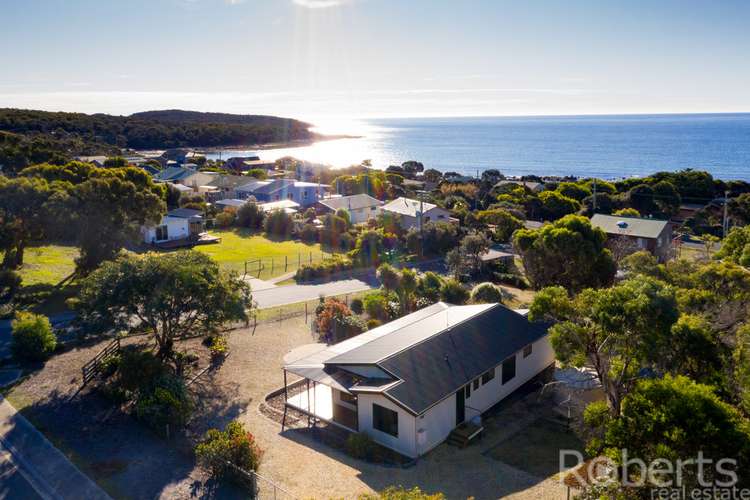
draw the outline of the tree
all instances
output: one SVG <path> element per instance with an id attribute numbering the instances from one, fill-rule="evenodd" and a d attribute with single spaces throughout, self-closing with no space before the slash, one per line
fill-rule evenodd
<path id="1" fill-rule="evenodd" d="M 475 286 L 471 292 L 471 302 L 479 304 L 490 303 L 502 303 L 503 299 L 503 293 L 501 288 L 489 282 L 485 282 Z"/>
<path id="2" fill-rule="evenodd" d="M 294 222 L 290 214 L 286 213 L 284 210 L 278 209 L 279 210 L 274 210 L 267 214 L 264 223 L 264 229 L 267 234 L 287 238 L 291 236 L 294 226 Z"/>
<path id="3" fill-rule="evenodd" d="M 592 227 L 590 221 L 585 217 L 569 215 L 551 224 L 547 224 L 538 229 L 521 229 L 515 232 L 514 245 L 521 256 L 526 274 L 533 287 L 537 289 L 553 285 L 559 285 L 571 291 L 578 291 L 588 287 L 597 287 L 606 286 L 612 283 L 616 270 L 616 265 L 609 250 L 605 248 L 606 236 L 601 229 Z"/>
<path id="4" fill-rule="evenodd" d="M 735 390 L 738 395 L 739 403 L 746 415 L 750 415 L 750 324 L 746 324 L 739 328 L 736 335 L 736 344 L 733 353 L 734 370 L 733 374 L 735 382 L 737 386 Z"/>
<path id="5" fill-rule="evenodd" d="M 574 199 L 580 202 L 592 194 L 591 189 L 584 185 L 572 182 L 561 182 L 558 186 L 556 190 L 562 195 L 568 198 Z"/>
<path id="6" fill-rule="evenodd" d="M 361 233 L 357 239 L 355 244 L 355 248 L 352 253 L 352 259 L 358 261 L 361 266 L 377 266 L 381 261 L 384 250 L 384 236 L 382 232 L 375 230 L 368 230 Z"/>
<path id="7" fill-rule="evenodd" d="M 465 236 L 458 247 L 450 251 L 446 257 L 446 263 L 451 271 L 456 277 L 463 276 L 474 276 L 481 272 L 483 265 L 481 258 L 489 249 L 491 244 L 490 240 L 482 233 L 472 233 Z"/>
<path id="8" fill-rule="evenodd" d="M 230 322 L 247 320 L 251 302 L 249 285 L 233 273 L 222 273 L 215 262 L 200 252 L 188 250 L 164 254 L 147 253 L 143 255 L 123 254 L 114 261 L 106 262 L 82 281 L 79 301 L 77 305 L 82 323 L 93 332 L 118 331 L 145 331 L 153 335 L 160 360 L 172 360 L 174 355 L 174 340 L 187 335 L 213 335 Z"/>
<path id="9" fill-rule="evenodd" d="M 741 225 L 750 225 L 750 193 L 743 193 L 736 197 L 732 198 L 728 201 L 728 212 L 732 220 Z"/>
<path id="10" fill-rule="evenodd" d="M 622 208 L 611 213 L 615 216 L 632 217 L 641 217 L 640 212 L 634 208 L 630 207 L 626 208 Z"/>
<path id="11" fill-rule="evenodd" d="M 375 291 L 377 292 L 372 292 L 366 295 L 363 300 L 365 310 L 370 317 L 381 320 L 385 320 L 389 319 L 388 300 L 387 294 L 386 294 L 381 291 Z"/>
<path id="12" fill-rule="evenodd" d="M 245 175 L 252 177 L 259 180 L 263 180 L 267 179 L 268 175 L 265 169 L 255 168 L 247 171 Z"/>
<path id="13" fill-rule="evenodd" d="M 244 424 L 238 421 L 231 421 L 224 430 L 212 429 L 208 430 L 202 440 L 195 448 L 195 453 L 198 463 L 210 470 L 213 477 L 220 478 L 229 476 L 241 479 L 241 473 L 237 472 L 232 466 L 236 467 L 244 471 L 258 471 L 263 453 L 257 444 L 253 435 L 244 428 Z"/>
<path id="14" fill-rule="evenodd" d="M 644 183 L 631 188 L 628 194 L 628 198 L 630 206 L 635 209 L 641 214 L 646 215 L 650 215 L 658 211 L 658 208 L 655 201 L 653 188 L 649 185 Z"/>
<path id="15" fill-rule="evenodd" d="M 482 172 L 481 177 L 481 182 L 486 183 L 493 185 L 505 178 L 504 175 L 497 169 L 487 169 Z"/>
<path id="16" fill-rule="evenodd" d="M 24 250 L 32 239 L 41 239 L 48 227 L 54 223 L 50 220 L 51 214 L 48 208 L 48 202 L 54 191 L 46 180 L 34 178 L 21 178 L 10 179 L 0 176 L 0 250 L 4 250 L 4 257 L 2 263 L 2 269 L 17 269 L 23 265 Z"/>
<path id="17" fill-rule="evenodd" d="M 265 217 L 265 213 L 255 202 L 248 202 L 240 207 L 237 212 L 237 222 L 241 227 L 245 227 L 254 230 L 260 230 L 263 226 Z"/>
<path id="18" fill-rule="evenodd" d="M 54 351 L 57 345 L 57 340 L 47 316 L 24 312 L 20 312 L 12 322 L 12 338 L 11 349 L 15 358 L 24 361 L 34 362 L 39 361 L 43 361 L 49 357 Z"/>
<path id="19" fill-rule="evenodd" d="M 661 216 L 668 218 L 678 213 L 681 202 L 681 197 L 674 185 L 668 181 L 660 181 L 652 186 L 653 191 L 654 201 L 658 209 Z"/>
<path id="20" fill-rule="evenodd" d="M 481 223 L 495 226 L 495 230 L 493 236 L 495 240 L 504 243 L 509 241 L 515 231 L 523 227 L 523 221 L 513 215 L 506 209 L 499 208 L 476 212 L 477 218 Z"/>
<path id="21" fill-rule="evenodd" d="M 427 169 L 423 171 L 422 177 L 425 181 L 435 183 L 439 183 L 444 178 L 441 172 L 435 169 Z"/>
<path id="22" fill-rule="evenodd" d="M 674 464 L 678 459 L 683 461 L 682 485 L 689 491 L 698 486 L 701 479 L 713 485 L 716 478 L 716 462 L 723 459 L 733 459 L 737 461 L 735 471 L 740 473 L 740 486 L 748 480 L 742 473 L 750 463 L 750 423 L 735 409 L 718 398 L 710 386 L 699 384 L 683 376 L 674 377 L 667 375 L 664 379 L 646 380 L 640 381 L 635 390 L 623 400 L 621 417 L 606 421 L 606 430 L 603 444 L 605 453 L 617 463 L 622 465 L 622 450 L 627 448 L 629 457 L 641 459 L 647 464 L 659 459 L 665 459 Z M 705 460 L 711 460 L 714 465 L 706 467 L 695 463 L 700 453 Z M 630 474 L 639 472 L 629 469 Z"/>
<path id="23" fill-rule="evenodd" d="M 728 235 L 724 240 L 720 249 L 715 256 L 718 259 L 725 259 L 735 263 L 746 267 L 750 267 L 750 226 L 740 228 L 736 227 L 731 229 Z"/>
<path id="24" fill-rule="evenodd" d="M 454 279 L 448 279 L 443 282 L 440 292 L 441 300 L 450 304 L 459 305 L 466 303 L 470 296 L 469 293 L 463 285 L 458 281 Z"/>
<path id="25" fill-rule="evenodd" d="M 554 221 L 563 217 L 569 214 L 574 214 L 580 210 L 581 204 L 575 199 L 567 197 L 556 191 L 545 191 L 539 194 L 538 199 L 541 203 L 539 210 L 539 214 L 542 219 Z"/>
<path id="26" fill-rule="evenodd" d="M 660 355 L 656 348 L 665 345 L 679 314 L 674 288 L 650 277 L 636 276 L 610 288 L 604 289 L 586 289 L 572 299 L 564 288 L 558 286 L 543 289 L 536 296 L 531 306 L 529 317 L 532 321 L 549 320 L 557 321 L 550 329 L 550 339 L 558 360 L 564 364 L 578 366 L 588 365 L 593 367 L 605 393 L 613 415 L 619 415 L 623 398 L 632 388 L 638 377 L 640 369 L 658 360 Z"/>
<path id="27" fill-rule="evenodd" d="M 443 255 L 449 250 L 454 247 L 459 234 L 459 230 L 457 225 L 446 222 L 429 222 L 424 224 L 421 232 L 416 228 L 410 228 L 405 237 L 406 245 L 410 252 L 417 254 L 422 250 L 424 255 Z"/>

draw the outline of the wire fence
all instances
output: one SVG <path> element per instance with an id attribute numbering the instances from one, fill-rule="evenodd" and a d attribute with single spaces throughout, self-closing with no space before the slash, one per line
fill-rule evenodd
<path id="1" fill-rule="evenodd" d="M 296 271 L 300 266 L 319 263 L 335 255 L 335 254 L 322 251 L 311 251 L 309 252 L 299 252 L 281 257 L 266 257 L 250 258 L 244 262 L 244 275 L 254 277 L 260 279 L 266 279 L 280 275 L 289 272 Z"/>
<path id="2" fill-rule="evenodd" d="M 295 500 L 296 497 L 273 481 L 253 471 L 248 471 L 240 468 L 230 463 L 226 463 L 235 473 L 236 480 L 246 489 L 253 499 L 260 500 Z"/>
<path id="3" fill-rule="evenodd" d="M 320 302 L 320 298 L 316 298 L 308 301 L 264 309 L 258 310 L 251 321 L 251 327 L 263 324 L 281 323 L 287 320 L 299 318 L 304 318 L 305 323 L 312 327 L 315 317 L 315 309 Z M 360 298 L 371 290 L 358 291 L 344 294 L 323 296 L 323 300 L 330 298 L 335 298 L 350 306 L 352 301 L 356 298 Z"/>

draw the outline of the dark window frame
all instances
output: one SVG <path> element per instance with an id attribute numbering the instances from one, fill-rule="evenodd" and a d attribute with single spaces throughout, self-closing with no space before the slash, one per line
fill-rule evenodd
<path id="1" fill-rule="evenodd" d="M 473 390 L 476 391 L 479 387 L 479 385 L 480 379 L 478 378 L 473 381 Z"/>
<path id="2" fill-rule="evenodd" d="M 392 436 L 398 438 L 398 412 L 386 407 L 373 403 L 372 408 L 372 427 L 374 429 Z"/>
<path id="3" fill-rule="evenodd" d="M 481 379 L 483 385 L 488 383 L 495 378 L 495 369 L 494 367 L 482 374 Z"/>
<path id="4" fill-rule="evenodd" d="M 523 358 L 527 358 L 529 356 L 533 353 L 533 344 L 529 344 L 523 348 Z"/>
<path id="5" fill-rule="evenodd" d="M 515 354 L 503 361 L 502 366 L 502 385 L 504 385 L 508 382 L 514 379 L 516 375 L 516 358 Z"/>

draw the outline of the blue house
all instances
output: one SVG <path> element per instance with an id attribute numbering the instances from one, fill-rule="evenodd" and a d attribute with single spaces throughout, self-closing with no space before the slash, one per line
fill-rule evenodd
<path id="1" fill-rule="evenodd" d="M 271 181 L 254 181 L 235 189 L 236 193 L 238 199 L 246 199 L 252 196 L 260 203 L 265 203 L 286 200 L 291 200 L 304 207 L 312 206 L 319 200 L 323 198 L 330 186 L 316 183 L 298 181 L 294 179 L 278 179 Z"/>

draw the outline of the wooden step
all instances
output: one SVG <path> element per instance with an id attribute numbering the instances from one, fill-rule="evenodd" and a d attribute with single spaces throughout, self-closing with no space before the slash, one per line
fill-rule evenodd
<path id="1" fill-rule="evenodd" d="M 460 448 L 463 448 L 469 445 L 472 440 L 480 436 L 483 430 L 483 427 L 470 423 L 463 423 L 451 431 L 446 441 L 449 445 L 456 446 Z"/>

